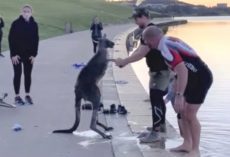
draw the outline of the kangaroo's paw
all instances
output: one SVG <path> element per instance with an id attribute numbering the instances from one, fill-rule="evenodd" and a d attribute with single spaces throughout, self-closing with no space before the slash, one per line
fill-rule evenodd
<path id="1" fill-rule="evenodd" d="M 104 135 L 103 138 L 106 139 L 112 139 L 112 135 Z"/>

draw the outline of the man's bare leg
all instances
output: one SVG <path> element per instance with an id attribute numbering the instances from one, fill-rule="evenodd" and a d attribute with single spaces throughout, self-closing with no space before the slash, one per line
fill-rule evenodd
<path id="1" fill-rule="evenodd" d="M 183 129 L 184 131 L 183 126 L 182 122 L 183 124 L 182 119 L 178 119 L 178 125 L 180 132 L 181 137 L 185 136 L 183 134 Z"/>
<path id="2" fill-rule="evenodd" d="M 187 106 L 189 105 L 185 104 L 185 107 L 183 113 L 180 115 L 182 116 L 181 123 L 182 124 L 181 127 L 182 125 L 183 135 L 184 140 L 183 144 L 175 148 L 172 148 L 171 151 L 180 152 L 190 152 L 192 149 L 193 144 L 191 131 L 189 125 L 187 115 L 187 111 L 188 113 L 187 108 L 188 110 Z"/>
<path id="3" fill-rule="evenodd" d="M 200 104 L 188 104 L 187 109 L 188 112 L 187 113 L 189 126 L 191 131 L 192 139 L 193 143 L 192 144 L 192 150 L 189 152 L 188 157 L 199 157 L 200 155 L 199 144 L 200 146 L 200 140 L 201 126 L 198 119 L 197 118 L 197 113 L 200 107 Z"/>

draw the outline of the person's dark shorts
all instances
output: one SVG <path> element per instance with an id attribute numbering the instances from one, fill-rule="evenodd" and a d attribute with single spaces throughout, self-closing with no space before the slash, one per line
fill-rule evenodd
<path id="1" fill-rule="evenodd" d="M 205 99 L 209 89 L 211 86 L 213 81 L 213 77 L 211 71 L 207 68 L 204 69 L 197 73 L 194 73 L 189 71 L 188 78 L 188 83 L 184 94 L 186 102 L 190 104 L 198 104 L 198 105 L 203 103 Z"/>

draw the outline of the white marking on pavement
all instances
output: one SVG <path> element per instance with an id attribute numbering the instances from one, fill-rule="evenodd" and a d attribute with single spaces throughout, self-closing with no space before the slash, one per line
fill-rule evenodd
<path id="1" fill-rule="evenodd" d="M 87 130 L 87 131 L 78 132 L 78 131 L 73 132 L 74 135 L 83 137 L 94 138 L 100 135 L 97 134 L 97 133 L 91 130 Z"/>

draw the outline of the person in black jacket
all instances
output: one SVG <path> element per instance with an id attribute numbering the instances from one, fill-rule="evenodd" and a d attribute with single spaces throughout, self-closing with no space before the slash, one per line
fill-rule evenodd
<path id="1" fill-rule="evenodd" d="M 1 46 L 3 34 L 2 28 L 4 27 L 4 22 L 2 17 L 1 16 L 0 14 L 0 56 L 3 57 L 4 57 L 1 52 L 2 52 L 2 46 Z"/>
<path id="2" fill-rule="evenodd" d="M 12 23 L 9 35 L 10 56 L 13 64 L 14 72 L 14 80 L 13 80 L 16 97 L 15 98 L 15 103 L 17 104 L 24 105 L 26 101 L 26 103 L 30 104 L 34 104 L 30 96 L 31 79 L 31 75 L 34 62 L 35 58 L 37 55 L 39 39 L 38 32 L 38 26 L 33 17 L 32 16 L 32 7 L 28 5 L 26 5 L 22 7 L 21 14 L 18 19 L 17 19 Z M 20 90 L 20 86 L 22 70 L 22 64 L 23 64 L 25 80 L 25 90 L 26 94 L 25 98 L 25 102 L 22 99 L 19 94 Z"/>
<path id="3" fill-rule="evenodd" d="M 103 28 L 102 24 L 99 20 L 97 16 L 96 17 L 95 16 L 91 25 L 90 29 L 92 32 L 92 37 L 91 35 L 93 43 L 93 48 L 95 54 L 97 50 L 97 47 L 99 40 L 102 36 L 102 32 Z"/>

